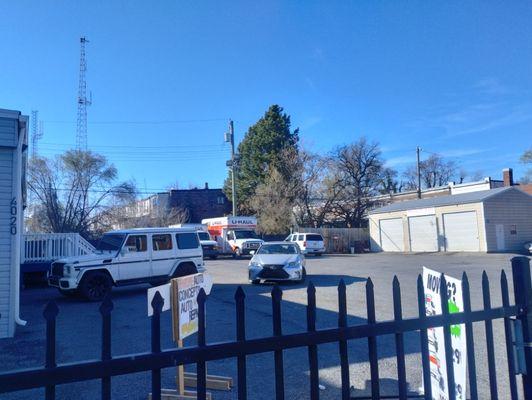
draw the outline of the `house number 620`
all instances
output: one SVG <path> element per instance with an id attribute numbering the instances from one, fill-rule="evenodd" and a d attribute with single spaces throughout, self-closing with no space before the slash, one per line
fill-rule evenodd
<path id="1" fill-rule="evenodd" d="M 11 214 L 10 221 L 10 232 L 13 236 L 17 234 L 17 212 L 18 214 L 17 202 L 16 198 L 12 198 L 11 202 L 10 213 Z"/>

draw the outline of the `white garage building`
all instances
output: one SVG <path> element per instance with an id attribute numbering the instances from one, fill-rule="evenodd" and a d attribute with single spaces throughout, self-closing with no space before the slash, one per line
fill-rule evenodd
<path id="1" fill-rule="evenodd" d="M 0 109 L 0 338 L 14 335 L 16 324 L 25 324 L 19 317 L 20 258 L 20 246 L 23 227 L 23 213 L 25 198 L 25 172 L 27 148 L 27 132 L 28 118 L 17 111 Z"/>
<path id="2" fill-rule="evenodd" d="M 532 241 L 532 196 L 513 186 L 481 191 L 394 203 L 372 211 L 369 215 L 370 238 L 372 251 L 407 252 L 468 251 L 472 252 L 523 251 L 525 242 Z"/>

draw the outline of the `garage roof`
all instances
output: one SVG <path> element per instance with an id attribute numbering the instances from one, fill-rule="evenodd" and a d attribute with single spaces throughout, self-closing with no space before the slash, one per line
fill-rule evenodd
<path id="1" fill-rule="evenodd" d="M 439 196 L 430 198 L 413 200 L 394 203 L 371 211 L 368 214 L 375 214 L 424 208 L 443 206 L 465 204 L 482 202 L 488 198 L 498 195 L 509 190 L 520 190 L 514 187 L 502 187 L 493 189 L 466 193 L 453 195 Z"/>

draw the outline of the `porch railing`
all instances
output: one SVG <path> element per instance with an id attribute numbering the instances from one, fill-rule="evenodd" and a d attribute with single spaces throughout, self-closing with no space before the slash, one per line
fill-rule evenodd
<path id="1" fill-rule="evenodd" d="M 21 247 L 21 263 L 34 263 L 49 262 L 60 258 L 83 255 L 92 253 L 96 250 L 90 243 L 77 233 L 38 233 L 34 234 L 27 234 L 23 235 L 23 244 Z"/>

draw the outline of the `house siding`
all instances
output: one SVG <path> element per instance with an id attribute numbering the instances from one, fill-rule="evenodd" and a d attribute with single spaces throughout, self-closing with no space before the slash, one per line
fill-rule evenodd
<path id="1" fill-rule="evenodd" d="M 15 147 L 16 145 L 17 122 L 15 119 L 0 117 L 0 146 L 7 147 Z"/>
<path id="2" fill-rule="evenodd" d="M 10 230 L 11 201 L 13 196 L 13 166 L 14 150 L 9 148 L 0 147 L 0 169 L 8 173 L 0 175 L 0 337 L 5 337 L 10 335 L 12 329 L 11 300 L 11 291 L 10 286 L 12 278 L 12 236 Z"/>
<path id="3" fill-rule="evenodd" d="M 524 250 L 523 244 L 532 239 L 532 196 L 519 190 L 512 190 L 484 201 L 485 225 L 486 233 L 487 251 L 501 251 L 497 249 L 496 225 L 503 225 L 504 233 L 505 251 L 516 251 L 520 252 Z M 515 224 L 516 230 L 516 234 L 511 233 L 512 228 Z"/>

